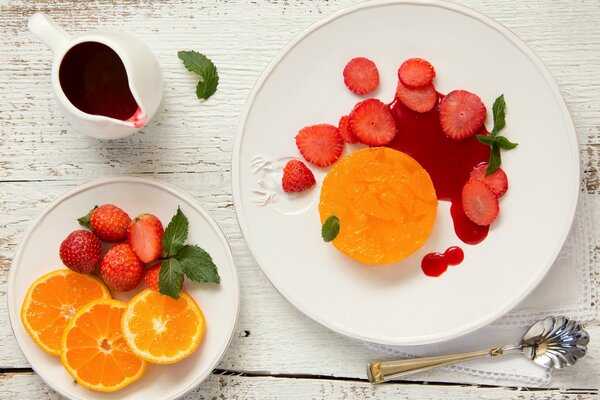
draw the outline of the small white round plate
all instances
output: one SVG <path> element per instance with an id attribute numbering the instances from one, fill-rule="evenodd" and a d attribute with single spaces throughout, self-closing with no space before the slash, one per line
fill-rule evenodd
<path id="1" fill-rule="evenodd" d="M 573 123 L 555 82 L 540 60 L 513 33 L 488 17 L 462 6 L 440 1 L 379 1 L 363 3 L 332 15 L 308 28 L 284 48 L 258 80 L 242 116 L 233 154 L 232 181 L 235 206 L 241 229 L 254 257 L 276 289 L 303 313 L 329 328 L 350 337 L 381 344 L 412 345 L 441 342 L 472 332 L 508 312 L 529 294 L 545 276 L 561 248 L 571 226 L 578 197 L 579 173 L 578 148 Z M 318 209 L 319 187 L 327 170 L 312 166 L 318 185 L 300 196 L 289 196 L 281 191 L 281 168 L 287 158 L 301 158 L 293 139 L 301 127 L 321 123 L 337 124 L 341 115 L 347 114 L 361 98 L 352 94 L 343 86 L 342 71 L 348 60 L 361 55 L 375 61 L 380 73 L 380 86 L 373 96 L 390 103 L 394 98 L 398 66 L 409 57 L 423 57 L 436 66 L 436 89 L 443 93 L 462 88 L 480 95 L 488 110 L 487 128 L 491 130 L 491 107 L 495 98 L 504 93 L 507 105 L 507 124 L 503 134 L 520 145 L 514 150 L 503 152 L 503 167 L 509 178 L 509 191 L 500 201 L 501 212 L 485 241 L 474 247 L 461 243 L 454 232 L 447 202 L 440 202 L 434 231 L 422 250 L 394 266 L 370 267 L 354 262 L 321 239 Z M 465 260 L 438 278 L 425 277 L 420 268 L 421 258 L 428 252 L 443 251 L 454 244 L 464 248 Z M 346 154 L 356 148 L 346 144 Z"/>
<path id="2" fill-rule="evenodd" d="M 157 180 L 132 177 L 118 177 L 95 180 L 81 185 L 65 193 L 51 203 L 33 223 L 19 246 L 11 267 L 8 282 L 8 301 L 10 322 L 20 348 L 34 370 L 48 385 L 61 394 L 72 399 L 175 399 L 190 391 L 208 377 L 220 360 L 229 344 L 235 329 L 239 304 L 239 286 L 237 273 L 226 238 L 213 218 L 192 197 L 173 187 Z M 199 347 L 191 356 L 173 365 L 149 365 L 144 376 L 122 390 L 112 393 L 93 392 L 77 384 L 62 366 L 59 358 L 44 353 L 31 339 L 21 323 L 20 316 L 21 305 L 30 284 L 40 276 L 50 271 L 63 268 L 58 252 L 61 241 L 72 231 L 80 227 L 75 219 L 85 214 L 96 204 L 113 203 L 120 206 L 132 217 L 145 212 L 156 214 L 166 227 L 179 206 L 189 221 L 189 232 L 188 243 L 196 244 L 208 251 L 217 266 L 221 281 L 219 285 L 198 283 L 186 280 L 184 289 L 195 299 L 205 315 L 207 326 L 206 332 Z M 125 293 L 113 293 L 117 299 L 126 301 L 142 288 L 142 283 L 139 290 Z"/>

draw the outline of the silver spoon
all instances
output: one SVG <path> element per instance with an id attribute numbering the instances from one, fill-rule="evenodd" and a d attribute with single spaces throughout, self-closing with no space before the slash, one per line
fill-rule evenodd
<path id="1" fill-rule="evenodd" d="M 574 364 L 586 354 L 589 336 L 580 323 L 562 316 L 558 317 L 548 317 L 533 324 L 524 335 L 518 343 L 486 350 L 445 356 L 418 358 L 395 361 L 373 361 L 368 364 L 367 372 L 370 383 L 381 383 L 396 378 L 414 373 L 452 364 L 488 357 L 496 357 L 512 353 L 520 353 L 543 367 L 558 369 Z"/>

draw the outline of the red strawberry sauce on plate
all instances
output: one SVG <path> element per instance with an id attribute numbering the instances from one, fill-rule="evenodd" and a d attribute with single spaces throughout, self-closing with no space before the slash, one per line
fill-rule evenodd
<path id="1" fill-rule="evenodd" d="M 425 168 L 430 175 L 436 190 L 438 200 L 452 202 L 451 213 L 456 234 L 465 244 L 477 244 L 485 239 L 489 230 L 489 226 L 480 226 L 470 221 L 463 212 L 461 198 L 462 188 L 469 178 L 471 171 L 478 165 L 488 161 L 491 148 L 478 142 L 475 136 L 458 141 L 448 138 L 443 132 L 439 122 L 438 106 L 426 113 L 418 113 L 409 109 L 396 99 L 389 106 L 396 124 L 397 132 L 393 140 L 388 146 L 412 156 L 416 160 Z M 439 276 L 446 270 L 447 265 L 442 254 L 438 253 L 429 253 L 423 260 L 423 271 L 430 276 Z M 483 125 L 478 133 L 488 135 L 487 131 Z M 443 94 L 438 94 L 438 103 L 443 98 Z M 456 253 L 460 248 L 450 248 Z"/>

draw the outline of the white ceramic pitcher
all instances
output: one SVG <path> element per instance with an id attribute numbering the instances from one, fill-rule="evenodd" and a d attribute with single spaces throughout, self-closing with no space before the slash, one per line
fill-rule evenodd
<path id="1" fill-rule="evenodd" d="M 116 139 L 130 135 L 143 127 L 150 120 L 157 110 L 162 96 L 162 86 L 161 75 L 158 63 L 153 53 L 145 44 L 132 36 L 121 33 L 96 31 L 70 36 L 47 15 L 37 12 L 30 19 L 28 25 L 30 31 L 53 51 L 54 55 L 51 74 L 52 84 L 58 103 L 75 129 L 80 132 L 89 136 L 101 139 Z M 112 49 L 119 57 L 123 63 L 127 76 L 130 91 L 137 103 L 140 111 L 134 120 L 121 120 L 105 116 L 86 113 L 75 106 L 67 97 L 61 86 L 59 74 L 61 64 L 68 51 L 75 46 L 85 42 L 97 42 L 105 45 Z"/>

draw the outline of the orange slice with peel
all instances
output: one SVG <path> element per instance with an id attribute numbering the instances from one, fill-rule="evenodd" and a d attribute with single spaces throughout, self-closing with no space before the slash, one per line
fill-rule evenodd
<path id="1" fill-rule="evenodd" d="M 82 307 L 69 322 L 63 334 L 61 344 L 61 360 L 64 367 L 80 385 L 92 390 L 107 392 L 112 392 L 120 389 L 139 379 L 145 373 L 147 363 L 134 355 L 126 344 L 121 331 L 121 319 L 127 304 L 117 300 L 96 300 Z"/>
<path id="2" fill-rule="evenodd" d="M 79 308 L 96 299 L 111 299 L 110 292 L 100 280 L 92 276 L 78 273 L 66 269 L 54 271 L 42 276 L 32 283 L 25 297 L 21 310 L 21 320 L 26 330 L 39 347 L 46 352 L 53 355 L 59 355 L 61 338 L 66 325 Z"/>
<path id="3" fill-rule="evenodd" d="M 389 148 L 379 147 L 356 151 L 337 162 L 324 179 L 321 191 L 319 210 L 322 224 L 330 215 L 336 215 L 340 222 L 340 232 L 332 242 L 337 249 L 359 262 L 367 264 L 390 264 L 404 259 L 423 246 L 431 233 L 436 216 L 438 203 L 434 186 L 428 173 L 416 160 L 404 153 Z"/>
<path id="4" fill-rule="evenodd" d="M 169 364 L 177 362 L 192 354 L 197 348 L 204 334 L 205 328 L 205 321 L 203 313 L 191 296 L 181 291 L 177 300 L 151 289 L 145 289 L 130 300 L 122 320 L 122 330 L 128 345 L 137 356 L 151 363 L 164 364 Z"/>

